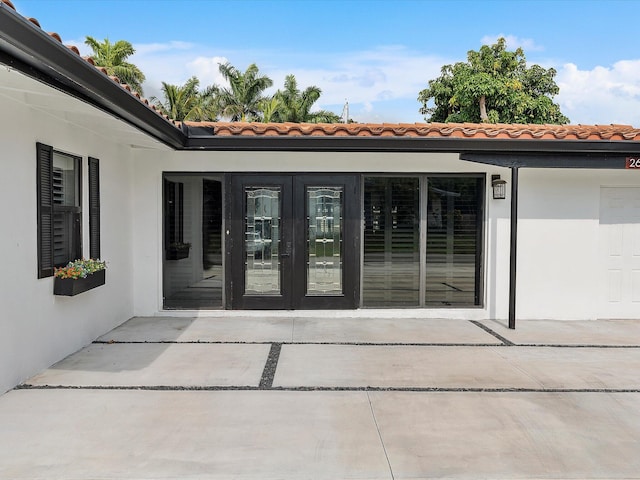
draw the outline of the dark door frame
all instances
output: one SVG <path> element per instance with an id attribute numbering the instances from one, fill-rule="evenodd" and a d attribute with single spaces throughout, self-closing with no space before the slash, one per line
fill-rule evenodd
<path id="1" fill-rule="evenodd" d="M 225 280 L 229 297 L 227 305 L 234 309 L 291 309 L 292 294 L 292 260 L 291 251 L 283 246 L 292 245 L 293 226 L 289 222 L 293 217 L 292 186 L 292 175 L 272 175 L 238 174 L 228 176 L 228 185 L 227 212 L 229 216 L 227 220 L 227 248 L 229 264 L 231 268 L 227 270 Z M 246 199 L 244 193 L 245 188 L 251 186 L 280 187 L 280 210 L 279 239 L 281 247 L 278 251 L 280 278 L 280 295 L 245 295 L 245 231 L 244 218 L 246 210 Z"/>
<path id="2" fill-rule="evenodd" d="M 294 176 L 294 212 L 296 237 L 293 250 L 294 262 L 293 309 L 355 309 L 359 307 L 360 293 L 361 228 L 360 187 L 360 174 L 343 174 L 323 175 L 303 174 Z M 309 186 L 343 187 L 342 238 L 341 248 L 343 295 L 306 295 L 308 245 L 306 239 L 306 233 L 309 229 L 306 191 Z"/>
<path id="3" fill-rule="evenodd" d="M 350 174 L 274 173 L 254 174 L 232 173 L 225 176 L 226 228 L 225 234 L 227 267 L 225 275 L 226 309 L 355 309 L 359 307 L 360 289 L 360 174 Z M 306 192 L 308 186 L 341 186 L 343 190 L 343 229 L 341 250 L 343 262 L 342 274 L 343 295 L 306 295 L 308 248 L 306 238 L 308 229 Z M 282 247 L 279 252 L 281 295 L 245 295 L 245 238 L 244 218 L 246 209 L 245 186 L 281 186 L 281 209 L 280 240 Z"/>

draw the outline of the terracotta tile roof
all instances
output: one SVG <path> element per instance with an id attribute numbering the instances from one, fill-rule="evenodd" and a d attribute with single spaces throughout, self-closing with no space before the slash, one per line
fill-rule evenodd
<path id="1" fill-rule="evenodd" d="M 103 67 L 96 66 L 92 57 L 81 57 L 87 62 L 95 67 L 99 71 L 110 78 L 115 83 L 135 97 L 142 103 L 146 105 L 160 116 L 178 128 L 179 128 L 179 122 L 172 120 L 166 115 L 162 114 L 154 105 L 150 104 L 148 100 L 142 97 L 137 93 L 132 91 L 130 86 L 121 82 L 116 76 L 109 76 L 105 68 Z M 46 32 L 50 37 L 62 44 L 62 40 L 59 34 L 55 32 Z M 18 13 L 11 0 L 0 0 L 0 3 L 4 4 Z M 79 56 L 80 54 L 79 49 L 74 45 L 65 45 L 70 51 Z M 37 19 L 24 17 L 36 27 L 42 29 L 41 25 Z"/>
<path id="2" fill-rule="evenodd" d="M 389 123 L 377 124 L 362 123 L 342 124 L 317 124 L 241 122 L 185 122 L 188 126 L 207 127 L 212 129 L 215 136 L 289 136 L 370 137 L 441 137 L 487 139 L 523 139 L 629 141 L 640 141 L 640 129 L 627 125 L 547 125 L 451 123 L 435 123 L 393 124 Z"/>

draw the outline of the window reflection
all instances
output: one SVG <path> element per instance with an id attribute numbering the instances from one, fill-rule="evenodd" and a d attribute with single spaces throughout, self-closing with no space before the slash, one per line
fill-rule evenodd
<path id="1" fill-rule="evenodd" d="M 419 216 L 419 178 L 366 177 L 364 185 L 364 212 L 365 218 L 364 239 L 363 290 L 363 306 L 419 306 L 420 281 Z"/>
<path id="2" fill-rule="evenodd" d="M 307 223 L 308 227 L 307 244 L 308 255 L 307 262 L 307 295 L 334 295 L 343 293 L 342 276 L 342 209 L 343 187 L 307 187 Z"/>
<path id="3" fill-rule="evenodd" d="M 280 238 L 280 187 L 245 187 L 246 214 L 245 219 L 245 293 L 251 295 L 279 295 L 281 291 L 279 250 Z"/>
<path id="4" fill-rule="evenodd" d="M 427 305 L 479 305 L 479 236 L 480 228 L 479 222 L 480 195 L 482 183 L 481 178 L 447 177 L 429 177 L 428 182 L 426 262 L 426 280 L 425 299 Z"/>

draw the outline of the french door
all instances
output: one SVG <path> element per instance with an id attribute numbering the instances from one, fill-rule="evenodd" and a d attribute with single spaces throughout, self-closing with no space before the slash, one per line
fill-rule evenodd
<path id="1" fill-rule="evenodd" d="M 248 175 L 238 174 L 229 176 L 227 187 L 228 216 L 227 251 L 230 268 L 226 276 L 227 305 L 235 309 L 282 309 L 357 308 L 359 299 L 360 231 L 359 224 L 359 178 L 355 175 Z"/>

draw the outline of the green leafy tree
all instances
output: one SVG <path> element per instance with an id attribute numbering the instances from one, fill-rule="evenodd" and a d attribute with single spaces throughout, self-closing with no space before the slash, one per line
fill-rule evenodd
<path id="1" fill-rule="evenodd" d="M 312 113 L 313 117 L 310 123 L 343 123 L 343 118 L 333 112 L 325 110 L 320 110 Z M 351 118 L 348 123 L 355 123 Z"/>
<path id="2" fill-rule="evenodd" d="M 422 103 L 420 113 L 427 115 L 426 120 L 432 122 L 469 122 L 555 124 L 566 124 L 570 120 L 561 113 L 559 105 L 553 102 L 553 96 L 558 95 L 559 89 L 554 79 L 557 72 L 554 68 L 545 69 L 536 64 L 527 69 L 524 51 L 520 47 L 512 52 L 506 50 L 506 39 L 500 38 L 495 45 L 481 47 L 479 51 L 468 51 L 467 62 L 460 62 L 442 67 L 440 77 L 429 81 L 428 87 L 419 93 L 418 101 Z M 432 101 L 434 106 L 427 105 Z"/>
<path id="3" fill-rule="evenodd" d="M 95 65 L 103 67 L 106 69 L 109 75 L 116 76 L 121 82 L 129 85 L 133 91 L 143 95 L 142 83 L 144 82 L 145 76 L 139 68 L 135 65 L 125 60 L 136 52 L 130 42 L 123 40 L 111 43 L 108 38 L 101 42 L 87 35 L 85 42 L 93 51 L 93 58 Z"/>
<path id="4" fill-rule="evenodd" d="M 244 73 L 228 63 L 219 65 L 219 70 L 222 75 L 229 84 L 229 88 L 217 88 L 216 92 L 221 115 L 229 118 L 233 121 L 253 121 L 261 119 L 261 111 L 260 107 L 265 99 L 263 92 L 273 85 L 273 81 L 265 75 L 261 75 L 258 68 L 255 64 L 251 64 Z"/>
<path id="5" fill-rule="evenodd" d="M 198 78 L 194 76 L 189 79 L 184 85 L 178 86 L 162 82 L 162 90 L 164 101 L 161 101 L 154 97 L 151 99 L 156 107 L 163 113 L 169 116 L 171 119 L 179 121 L 187 120 L 196 121 L 216 121 L 218 107 L 216 94 L 218 90 L 214 87 L 210 87 L 201 92 L 198 90 L 199 84 Z"/>

